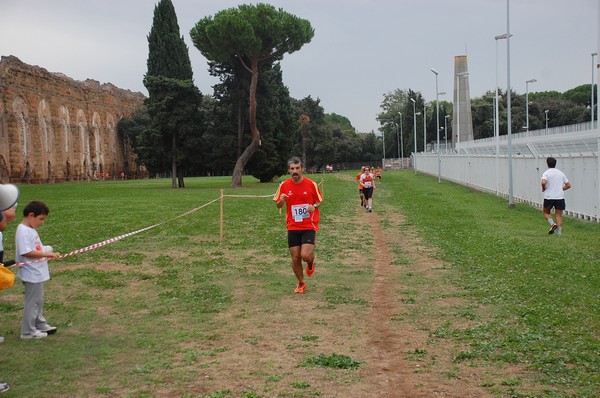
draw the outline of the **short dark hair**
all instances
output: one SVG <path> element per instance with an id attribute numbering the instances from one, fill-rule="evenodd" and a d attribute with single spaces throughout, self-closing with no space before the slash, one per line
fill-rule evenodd
<path id="1" fill-rule="evenodd" d="M 23 212 L 24 217 L 26 217 L 31 213 L 33 213 L 36 217 L 40 215 L 48 215 L 50 211 L 47 205 L 44 203 L 40 201 L 33 201 L 29 203 L 24 207 Z"/>
<path id="2" fill-rule="evenodd" d="M 557 161 L 556 159 L 552 157 L 548 157 L 546 161 L 549 168 L 555 168 L 556 166 Z"/>
<path id="3" fill-rule="evenodd" d="M 287 163 L 288 165 L 288 169 L 291 164 L 298 164 L 298 163 L 302 165 L 302 161 L 299 157 L 295 156 L 289 159 Z"/>

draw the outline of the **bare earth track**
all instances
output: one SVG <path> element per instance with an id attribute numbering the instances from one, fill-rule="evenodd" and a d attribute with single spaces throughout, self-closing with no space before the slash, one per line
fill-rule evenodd
<path id="1" fill-rule="evenodd" d="M 480 386 L 483 379 L 476 368 L 456 369 L 451 357 L 453 347 L 450 339 L 432 339 L 430 335 L 461 302 L 460 295 L 444 281 L 445 265 L 433 257 L 435 252 L 423 246 L 413 228 L 404 225 L 403 216 L 394 209 L 385 209 L 385 216 L 367 212 L 357 207 L 352 223 L 354 238 L 371 230 L 374 260 L 362 259 L 362 266 L 372 267 L 373 284 L 365 289 L 367 308 L 342 305 L 327 307 L 319 297 L 326 288 L 335 288 L 335 284 L 327 285 L 318 275 L 327 275 L 330 265 L 317 262 L 317 274 L 308 280 L 307 292 L 303 295 L 292 295 L 293 285 L 287 285 L 275 308 L 262 308 L 261 295 L 254 292 L 264 288 L 258 283 L 240 286 L 230 308 L 219 316 L 217 338 L 203 342 L 202 352 L 215 352 L 215 358 L 208 357 L 201 362 L 197 380 L 188 385 L 188 391 L 204 394 L 226 390 L 234 392 L 255 391 L 262 397 L 348 397 L 352 398 L 383 397 L 487 397 L 491 394 Z M 349 370 L 303 367 L 297 365 L 306 357 L 319 353 L 348 353 L 365 364 L 357 370 Z M 417 275 L 427 282 L 418 289 L 405 287 L 401 281 L 408 275 Z M 290 273 L 289 258 L 266 259 L 278 265 L 288 281 Z M 345 264 L 353 264 L 358 260 L 348 253 Z M 289 386 L 305 385 L 306 389 L 295 387 L 289 392 Z M 164 391 L 168 397 L 174 391 Z"/>
<path id="2" fill-rule="evenodd" d="M 429 362 L 433 361 L 443 369 L 451 365 L 448 356 L 450 351 L 446 341 L 431 343 L 429 337 L 429 329 L 439 321 L 435 316 L 437 310 L 433 310 L 430 320 L 421 313 L 422 320 L 405 322 L 411 316 L 405 316 L 410 309 L 410 300 L 404 300 L 406 287 L 402 285 L 402 275 L 419 274 L 427 278 L 429 285 L 423 287 L 422 291 L 411 293 L 416 295 L 418 301 L 432 300 L 431 295 L 444 298 L 443 292 L 449 293 L 453 288 L 443 285 L 442 279 L 444 271 L 443 263 L 432 257 L 433 251 L 423 247 L 413 228 L 401 227 L 400 231 L 396 229 L 387 230 L 382 227 L 382 220 L 376 212 L 368 214 L 359 211 L 358 217 L 371 226 L 375 246 L 374 283 L 370 300 L 372 307 L 370 315 L 370 329 L 368 346 L 373 347 L 368 358 L 365 379 L 368 380 L 364 397 L 481 397 L 490 396 L 488 392 L 478 386 L 476 374 L 469 374 L 467 379 L 457 378 L 451 380 L 441 372 L 439 367 L 428 365 L 426 360 L 406 360 L 416 350 L 426 351 Z M 396 227 L 403 224 L 403 215 L 387 210 L 385 216 L 387 221 Z M 396 248 L 396 252 L 400 252 L 406 261 L 401 267 L 393 264 L 395 255 L 389 247 Z M 446 307 L 457 303 L 448 303 L 456 299 L 435 299 L 434 306 Z"/>
<path id="3" fill-rule="evenodd" d="M 343 214 L 329 214 L 327 228 L 331 231 L 342 228 L 345 251 L 321 243 L 317 248 L 317 269 L 314 277 L 306 279 L 307 291 L 304 295 L 293 294 L 294 282 L 287 250 L 281 250 L 280 255 L 266 254 L 260 247 L 242 252 L 222 247 L 222 255 L 233 271 L 241 276 L 233 279 L 233 299 L 230 305 L 206 326 L 202 338 L 184 343 L 173 352 L 172 367 L 188 377 L 178 377 L 166 369 L 154 375 L 167 380 L 172 378 L 178 382 L 164 384 L 153 392 L 162 397 L 251 397 L 401 398 L 442 397 L 449 398 L 492 397 L 492 393 L 481 385 L 490 386 L 489 373 L 497 370 L 452 362 L 453 356 L 465 348 L 451 338 L 439 338 L 435 331 L 451 323 L 452 327 L 467 327 L 471 321 L 455 315 L 473 306 L 457 288 L 447 281 L 448 266 L 438 259 L 434 250 L 423 243 L 416 230 L 396 208 L 378 207 L 376 197 L 374 213 L 368 213 L 357 205 Z M 358 369 L 342 369 L 301 365 L 307 358 L 332 354 L 346 355 L 363 363 Z M 330 301 L 331 296 L 338 298 L 350 293 L 348 302 Z M 329 262 L 318 255 L 327 251 L 331 253 Z M 271 276 L 263 279 L 262 273 L 268 270 Z M 330 232 L 330 237 L 337 239 L 338 233 Z M 273 279 L 273 273 L 281 277 Z"/>

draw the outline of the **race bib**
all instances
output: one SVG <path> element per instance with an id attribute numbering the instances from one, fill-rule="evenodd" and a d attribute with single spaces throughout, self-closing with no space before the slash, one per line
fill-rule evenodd
<path id="1" fill-rule="evenodd" d="M 372 182 L 370 181 L 365 181 L 363 184 L 365 188 L 371 188 L 372 186 Z"/>
<path id="2" fill-rule="evenodd" d="M 303 218 L 307 218 L 310 216 L 308 210 L 308 204 L 302 204 L 300 205 L 292 205 L 291 210 L 291 215 L 295 222 L 302 222 Z"/>

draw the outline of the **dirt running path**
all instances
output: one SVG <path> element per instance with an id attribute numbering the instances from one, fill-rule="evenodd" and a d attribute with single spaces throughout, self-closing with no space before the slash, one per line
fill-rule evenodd
<path id="1" fill-rule="evenodd" d="M 417 390 L 414 383 L 411 379 L 414 369 L 404 358 L 404 352 L 409 343 L 408 338 L 397 325 L 390 325 L 391 319 L 401 311 L 393 293 L 399 288 L 391 281 L 391 276 L 396 272 L 391 264 L 394 257 L 389 248 L 379 217 L 376 213 L 370 213 L 369 217 L 373 228 L 373 236 L 375 244 L 374 281 L 371 300 L 372 304 L 371 323 L 373 327 L 370 333 L 370 340 L 369 344 L 372 348 L 372 354 L 368 361 L 368 371 L 378 396 L 383 397 L 426 397 L 430 395 Z"/>
<path id="2" fill-rule="evenodd" d="M 455 288 L 443 284 L 442 278 L 444 271 L 443 263 L 432 256 L 433 251 L 423 246 L 414 229 L 402 225 L 401 230 L 393 228 L 385 229 L 382 225 L 382 217 L 375 212 L 367 214 L 361 209 L 357 213 L 361 223 L 371 225 L 375 247 L 374 284 L 370 300 L 372 307 L 370 318 L 371 326 L 368 344 L 372 349 L 367 360 L 366 378 L 369 391 L 364 391 L 364 397 L 483 397 L 492 396 L 485 389 L 478 387 L 480 377 L 474 370 L 463 376 L 448 378 L 442 370 L 452 368 L 449 341 L 437 341 L 432 345 L 428 329 L 432 329 L 437 321 L 436 315 L 447 312 L 443 309 L 457 304 L 456 299 L 438 299 L 433 305 L 438 308 L 418 323 L 394 320 L 405 318 L 410 306 L 403 297 L 408 287 L 402 285 L 402 274 L 417 273 L 427 278 L 431 282 L 415 295 L 421 303 L 442 292 L 451 292 Z M 385 213 L 385 222 L 395 226 L 403 224 L 404 218 L 400 213 Z M 406 359 L 417 350 L 427 353 L 427 357 L 420 360 L 410 360 Z M 407 264 L 400 266 L 393 264 L 399 251 Z M 432 360 L 439 366 L 431 366 Z"/>

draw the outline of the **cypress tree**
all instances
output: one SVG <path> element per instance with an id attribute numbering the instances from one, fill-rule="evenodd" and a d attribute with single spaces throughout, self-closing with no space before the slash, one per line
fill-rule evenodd
<path id="1" fill-rule="evenodd" d="M 193 85 L 193 75 L 188 48 L 180 32 L 175 11 L 171 0 L 161 0 L 155 7 L 152 28 L 148 36 L 149 52 L 147 63 L 147 72 L 144 79 L 144 84 L 150 94 L 146 103 L 152 122 L 147 134 L 153 136 L 154 153 L 159 154 L 155 160 L 159 164 L 163 163 L 163 159 L 169 159 L 173 188 L 177 187 L 176 180 L 179 176 L 179 187 L 184 187 L 182 166 L 189 161 L 187 154 L 198 152 L 190 150 L 184 146 L 192 134 L 199 134 L 198 127 L 199 121 L 199 109 L 202 98 L 200 91 Z M 161 153 L 165 158 L 159 159 Z"/>

